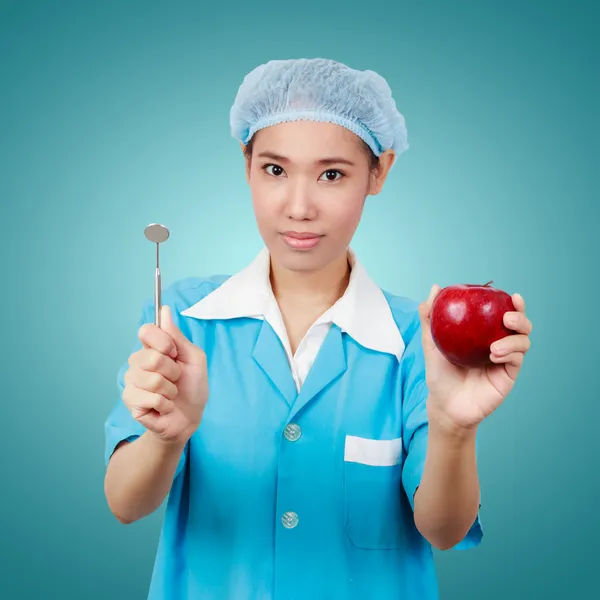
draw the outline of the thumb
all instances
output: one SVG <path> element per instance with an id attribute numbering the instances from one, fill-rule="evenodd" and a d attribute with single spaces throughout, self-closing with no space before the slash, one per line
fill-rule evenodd
<path id="1" fill-rule="evenodd" d="M 181 331 L 173 321 L 170 307 L 164 304 L 161 308 L 161 329 L 170 335 L 175 344 L 177 352 L 175 359 L 181 362 L 193 364 L 202 364 L 204 357 L 204 353 L 201 348 L 192 343 Z"/>
<path id="2" fill-rule="evenodd" d="M 431 289 L 427 300 L 419 305 L 419 313 L 421 322 L 423 341 L 423 346 L 425 353 L 435 346 L 432 337 L 430 323 L 432 306 L 435 298 L 438 294 L 440 290 L 440 286 L 434 284 Z"/>

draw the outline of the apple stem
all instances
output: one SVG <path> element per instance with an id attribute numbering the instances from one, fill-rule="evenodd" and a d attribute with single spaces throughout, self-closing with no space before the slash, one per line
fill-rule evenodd
<path id="1" fill-rule="evenodd" d="M 493 280 L 492 280 L 488 282 L 483 285 L 483 287 L 491 285 L 493 282 Z"/>

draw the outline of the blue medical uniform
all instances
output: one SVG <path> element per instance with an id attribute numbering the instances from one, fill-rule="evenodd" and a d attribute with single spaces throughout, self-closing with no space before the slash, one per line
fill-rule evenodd
<path id="1" fill-rule="evenodd" d="M 227 277 L 180 279 L 163 291 L 163 303 L 170 306 L 174 321 L 186 337 L 206 351 L 210 396 L 201 424 L 182 452 L 168 499 L 148 599 L 153 600 L 368 600 L 435 600 L 438 596 L 432 548 L 415 527 L 413 497 L 423 473 L 428 435 L 425 370 L 417 302 L 383 292 L 405 346 L 400 357 L 366 348 L 333 323 L 299 392 L 281 341 L 267 321 L 253 318 L 221 319 L 194 318 L 180 314 L 223 285 Z M 106 420 L 105 464 L 121 439 L 133 440 L 145 431 L 119 399 Z M 457 548 L 475 547 L 483 537 L 479 516 Z M 147 301 L 138 327 L 154 318 L 153 302 Z M 122 391 L 127 363 L 119 370 L 118 383 Z"/>

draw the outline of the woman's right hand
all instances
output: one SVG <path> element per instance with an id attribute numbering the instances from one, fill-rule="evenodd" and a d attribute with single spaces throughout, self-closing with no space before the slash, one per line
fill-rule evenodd
<path id="1" fill-rule="evenodd" d="M 161 328 L 152 323 L 146 323 L 139 328 L 138 336 L 144 347 L 129 357 L 129 367 L 124 376 L 125 385 L 122 396 L 123 401 L 130 411 L 133 417 L 162 441 L 177 443 L 186 443 L 200 423 L 209 394 L 206 355 L 202 349 L 188 340 L 172 321 L 169 307 L 165 304 L 161 309 Z"/>

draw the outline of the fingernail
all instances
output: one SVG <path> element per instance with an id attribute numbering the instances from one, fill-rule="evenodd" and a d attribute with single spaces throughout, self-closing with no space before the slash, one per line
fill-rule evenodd
<path id="1" fill-rule="evenodd" d="M 504 354 L 506 350 L 506 347 L 502 345 L 495 345 L 495 343 L 492 347 L 492 351 L 496 354 Z"/>

